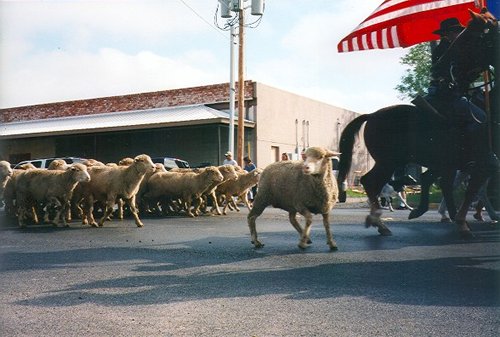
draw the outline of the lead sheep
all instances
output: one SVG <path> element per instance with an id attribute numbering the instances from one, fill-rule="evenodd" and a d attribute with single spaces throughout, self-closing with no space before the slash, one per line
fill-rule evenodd
<path id="1" fill-rule="evenodd" d="M 329 213 L 337 201 L 338 193 L 338 188 L 332 169 L 331 157 L 338 154 L 319 147 L 312 147 L 307 149 L 305 153 L 306 157 L 305 161 L 284 161 L 273 163 L 265 168 L 260 179 L 258 192 L 254 200 L 253 206 L 247 217 L 252 243 L 258 248 L 265 246 L 257 239 L 256 218 L 261 215 L 265 208 L 270 205 L 288 211 L 290 222 L 300 235 L 299 247 L 305 249 L 310 241 L 309 237 L 312 221 L 312 214 L 322 214 L 328 244 L 331 250 L 338 250 L 330 230 Z M 303 230 L 295 217 L 298 212 L 306 218 L 305 227 Z"/>
<path id="2" fill-rule="evenodd" d="M 87 167 L 81 164 L 74 164 L 66 170 L 50 170 L 38 169 L 28 170 L 18 175 L 16 179 L 16 200 L 18 204 L 18 220 L 20 227 L 26 226 L 26 220 L 30 214 L 35 223 L 39 223 L 34 208 L 36 206 L 43 203 L 57 205 L 57 212 L 52 224 L 57 226 L 62 219 L 63 225 L 67 227 L 65 216 L 73 190 L 79 182 L 86 182 L 91 179 L 87 171 Z"/>
<path id="3" fill-rule="evenodd" d="M 118 199 L 122 198 L 129 207 L 131 212 L 138 227 L 144 227 L 138 216 L 138 211 L 136 207 L 135 198 L 140 186 L 140 184 L 146 174 L 153 171 L 155 167 L 148 155 L 143 154 L 135 157 L 133 163 L 129 166 L 118 166 L 114 167 L 104 166 L 94 166 L 88 169 L 92 180 L 81 185 L 83 198 L 83 223 L 87 222 L 94 227 L 101 227 L 111 214 L 114 206 Z M 105 202 L 105 212 L 97 224 L 93 215 L 94 201 Z"/>

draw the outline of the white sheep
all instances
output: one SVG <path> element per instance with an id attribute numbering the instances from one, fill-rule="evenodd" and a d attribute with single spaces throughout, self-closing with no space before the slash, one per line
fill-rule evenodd
<path id="1" fill-rule="evenodd" d="M 62 219 L 63 225 L 68 227 L 65 217 L 60 215 L 66 213 L 72 193 L 76 185 L 80 182 L 88 182 L 90 178 L 85 165 L 79 164 L 73 164 L 66 170 L 50 170 L 38 169 L 28 170 L 18 175 L 16 179 L 16 198 L 18 209 L 18 220 L 20 227 L 26 226 L 26 220 L 30 214 L 35 223 L 39 223 L 34 207 L 41 203 L 57 205 L 57 212 L 53 222 L 56 227 Z"/>
<path id="2" fill-rule="evenodd" d="M 248 191 L 254 186 L 259 183 L 260 176 L 263 170 L 260 169 L 256 169 L 250 172 L 242 170 L 237 170 L 238 179 L 234 180 L 227 181 L 217 186 L 216 193 L 218 197 L 224 196 L 226 202 L 223 208 L 223 214 L 226 215 L 227 213 L 227 209 L 230 205 L 239 212 L 240 210 L 237 205 L 234 201 L 233 197 L 239 197 L 245 204 L 250 210 L 251 206 L 248 200 Z"/>
<path id="3" fill-rule="evenodd" d="M 224 178 L 217 168 L 213 167 L 208 167 L 199 170 L 199 173 L 191 171 L 182 172 L 161 172 L 154 175 L 149 179 L 147 187 L 148 191 L 144 196 L 147 200 L 152 201 L 160 200 L 162 203 L 162 208 L 166 208 L 166 201 L 179 198 L 186 203 L 186 212 L 191 217 L 196 216 L 191 210 L 193 199 L 199 203 L 201 195 L 215 182 L 221 182 Z M 167 210 L 163 209 L 164 213 Z M 197 207 L 199 204 L 195 208 L 195 213 Z"/>
<path id="4" fill-rule="evenodd" d="M 9 162 L 5 161 L 0 161 L 0 201 L 3 201 L 3 196 L 5 187 L 7 183 L 7 182 L 13 174 L 13 170 L 11 167 Z"/>
<path id="5" fill-rule="evenodd" d="M 86 221 L 93 227 L 101 227 L 111 214 L 114 206 L 118 199 L 122 198 L 128 206 L 138 227 L 143 227 L 143 224 L 139 218 L 135 202 L 135 198 L 145 174 L 152 171 L 156 168 L 148 155 L 143 154 L 135 157 L 133 163 L 128 166 L 118 166 L 114 167 L 104 166 L 94 166 L 89 168 L 89 173 L 91 177 L 91 181 L 87 183 L 81 184 L 83 199 L 83 216 L 82 221 L 85 225 Z M 94 202 L 101 202 L 105 203 L 105 210 L 101 219 L 96 224 L 93 214 Z"/>
<path id="6" fill-rule="evenodd" d="M 214 182 L 203 194 L 204 203 L 202 210 L 206 214 L 206 208 L 211 201 L 212 207 L 210 212 L 214 212 L 219 215 L 222 214 L 219 208 L 219 205 L 216 194 L 216 190 L 219 185 L 229 181 L 234 181 L 238 179 L 238 176 L 235 170 L 235 166 L 231 165 L 222 165 L 217 167 L 219 171 L 223 177 L 223 181 L 219 182 Z"/>
<path id="7" fill-rule="evenodd" d="M 332 169 L 331 157 L 338 154 L 319 147 L 312 147 L 307 149 L 305 153 L 306 157 L 305 161 L 282 161 L 271 164 L 264 169 L 260 179 L 258 192 L 254 200 L 253 206 L 247 217 L 252 242 L 257 249 L 264 246 L 257 238 L 256 223 L 256 218 L 261 215 L 265 208 L 270 205 L 288 211 L 290 222 L 300 235 L 299 247 L 305 249 L 310 241 L 309 237 L 312 221 L 312 214 L 322 214 L 328 244 L 331 250 L 336 250 L 337 246 L 330 230 L 329 213 L 337 201 L 338 193 L 338 187 Z M 303 230 L 295 217 L 298 212 L 305 217 L 305 227 Z"/>
<path id="8" fill-rule="evenodd" d="M 5 214 L 11 217 L 15 217 L 17 213 L 16 198 L 16 182 L 17 178 L 23 171 L 35 169 L 37 168 L 31 163 L 26 163 L 13 170 L 13 174 L 7 180 L 4 188 L 3 195 L 5 207 Z"/>

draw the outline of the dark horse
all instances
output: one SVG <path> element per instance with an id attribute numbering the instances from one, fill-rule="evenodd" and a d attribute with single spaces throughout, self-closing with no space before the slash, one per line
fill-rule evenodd
<path id="1" fill-rule="evenodd" d="M 368 196 L 370 204 L 370 213 L 366 219 L 366 225 L 378 227 L 379 234 L 391 236 L 391 232 L 380 219 L 382 213 L 378 197 L 384 184 L 390 179 L 395 169 L 410 163 L 416 163 L 426 167 L 437 176 L 442 178 L 441 186 L 450 215 L 458 225 L 460 233 L 463 237 L 472 237 L 470 230 L 465 220 L 468 209 L 480 186 L 484 183 L 491 172 L 491 151 L 488 140 L 487 123 L 478 124 L 475 129 L 464 136 L 463 129 L 450 121 L 446 111 L 436 114 L 412 105 L 395 105 L 372 113 L 359 116 L 346 126 L 342 133 L 339 147 L 341 152 L 338 177 L 339 187 L 345 180 L 352 162 L 352 151 L 356 135 L 365 122 L 364 139 L 367 148 L 375 162 L 374 167 L 360 179 Z M 491 34 L 498 34 L 496 19 L 484 9 L 480 14 L 471 12 L 471 20 L 466 28 L 452 45 L 444 57 L 450 57 L 454 83 L 464 93 L 471 83 L 496 60 Z M 457 213 L 453 200 L 452 183 L 457 169 L 470 171 L 471 179 L 463 202 Z M 396 142 L 403 139 L 406 142 Z"/>

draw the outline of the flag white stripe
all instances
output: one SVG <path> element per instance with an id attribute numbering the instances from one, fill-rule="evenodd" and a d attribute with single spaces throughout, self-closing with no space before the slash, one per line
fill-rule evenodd
<path id="1" fill-rule="evenodd" d="M 393 42 L 393 46 L 395 47 L 399 47 L 400 45 L 398 36 L 397 27 L 398 26 L 392 26 L 391 29 L 391 37 Z"/>
<path id="2" fill-rule="evenodd" d="M 389 46 L 387 36 L 387 28 L 383 28 L 385 29 L 382 29 L 382 35 L 381 33 L 382 43 L 382 48 L 385 49 L 389 48 Z"/>
<path id="3" fill-rule="evenodd" d="M 377 49 L 379 48 L 377 40 L 377 31 L 373 31 L 371 34 L 371 39 L 370 37 L 372 44 L 373 48 Z"/>
<path id="4" fill-rule="evenodd" d="M 362 42 L 362 45 L 364 50 L 369 49 L 368 45 L 367 36 L 366 34 L 363 34 L 361 38 Z"/>

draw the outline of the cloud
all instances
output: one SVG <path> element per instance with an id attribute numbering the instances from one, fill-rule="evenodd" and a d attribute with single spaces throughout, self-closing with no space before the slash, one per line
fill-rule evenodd
<path id="1" fill-rule="evenodd" d="M 208 62 L 206 68 L 195 67 L 184 61 L 182 56 L 179 60 L 161 56 L 147 51 L 130 55 L 114 49 L 103 48 L 96 53 L 76 52 L 50 52 L 33 55 L 31 60 L 25 60 L 24 64 L 29 64 L 29 67 L 9 69 L 5 69 L 2 74 L 2 83 L 8 83 L 0 91 L 0 102 L 5 106 L 16 106 L 27 102 L 40 103 L 127 94 L 160 90 L 215 83 L 224 81 L 215 69 L 219 66 Z M 206 58 L 215 59 L 214 55 Z M 31 96 L 26 98 L 26 92 Z M 204 54 L 209 55 L 210 51 Z"/>

